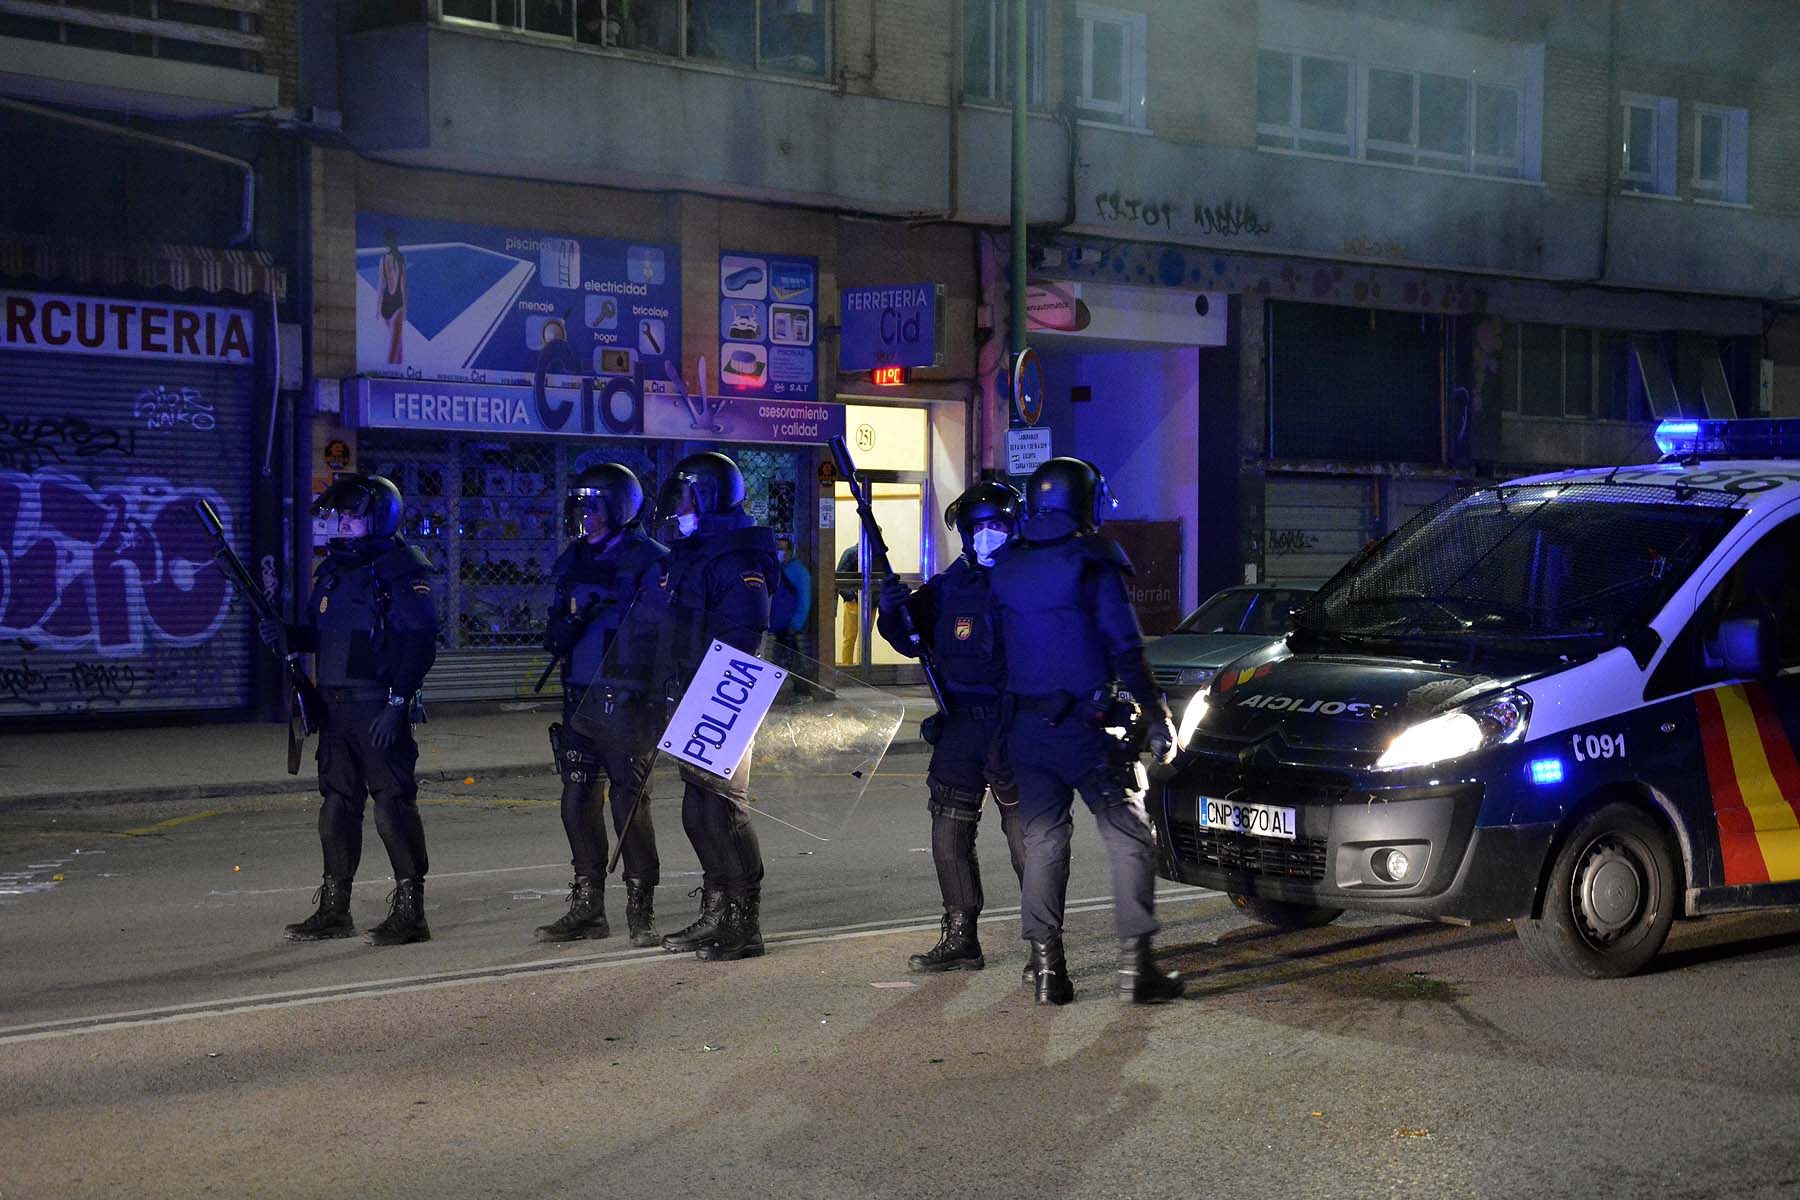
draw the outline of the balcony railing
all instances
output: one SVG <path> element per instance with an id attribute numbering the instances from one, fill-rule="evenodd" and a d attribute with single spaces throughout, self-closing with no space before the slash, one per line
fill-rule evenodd
<path id="1" fill-rule="evenodd" d="M 259 29 L 266 0 L 0 0 L 0 37 L 11 37 L 259 72 L 266 43 Z"/>

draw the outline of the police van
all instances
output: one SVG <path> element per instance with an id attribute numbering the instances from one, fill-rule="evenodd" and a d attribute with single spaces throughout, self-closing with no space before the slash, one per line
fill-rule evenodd
<path id="1" fill-rule="evenodd" d="M 1800 420 L 1664 421 L 1654 434 L 1662 457 L 1656 464 L 1562 471 L 1479 488 L 1432 507 L 1356 557 L 1297 612 L 1290 635 L 1224 669 L 1179 715 L 1180 756 L 1152 799 L 1162 875 L 1227 892 L 1254 918 L 1283 927 L 1321 926 L 1348 909 L 1467 921 L 1511 920 L 1534 957 L 1559 971 L 1596 978 L 1633 974 L 1654 958 L 1675 918 L 1800 903 Z"/>

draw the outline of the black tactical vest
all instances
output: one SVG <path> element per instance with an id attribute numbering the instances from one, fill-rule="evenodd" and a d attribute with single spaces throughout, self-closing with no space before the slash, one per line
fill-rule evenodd
<path id="1" fill-rule="evenodd" d="M 1093 591 L 1084 581 L 1089 571 L 1130 571 L 1116 544 L 1096 534 L 1042 543 L 1018 542 L 1001 555 L 989 575 L 995 603 L 1000 615 L 1008 691 L 1031 697 L 1061 692 L 1080 697 L 1089 695 L 1113 679 L 1106 646 L 1092 615 Z"/>
<path id="2" fill-rule="evenodd" d="M 989 569 L 970 566 L 966 559 L 960 557 L 936 579 L 938 609 L 931 643 L 934 658 L 946 690 L 975 695 L 995 695 L 1004 672 L 990 607 Z"/>

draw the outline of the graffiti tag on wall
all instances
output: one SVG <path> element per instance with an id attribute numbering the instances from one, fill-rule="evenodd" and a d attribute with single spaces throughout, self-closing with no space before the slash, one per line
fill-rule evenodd
<path id="1" fill-rule="evenodd" d="M 1179 227 L 1190 227 L 1194 232 L 1219 237 L 1262 237 L 1273 230 L 1272 222 L 1264 220 L 1253 205 L 1237 201 L 1209 204 L 1198 198 L 1190 205 L 1126 195 L 1115 189 L 1094 194 L 1094 204 L 1098 219 L 1106 223 L 1140 225 L 1146 228 L 1175 230 Z"/>
<path id="2" fill-rule="evenodd" d="M 0 413 L 0 467 L 28 471 L 47 465 L 99 459 L 124 458 L 134 455 L 136 450 L 135 433 L 91 424 L 83 419 L 64 417 L 14 416 Z"/>
<path id="3" fill-rule="evenodd" d="M 191 510 L 193 500 L 207 498 L 230 524 L 225 500 L 208 488 L 176 486 L 165 479 L 138 477 L 95 486 L 65 473 L 0 471 L 0 635 L 56 650 L 91 650 L 105 660 L 141 654 L 152 642 L 187 646 L 210 638 L 224 621 L 230 602 L 227 580 L 212 566 L 211 549 Z M 72 682 L 80 691 L 116 693 L 136 680 L 126 673 L 88 672 Z"/>

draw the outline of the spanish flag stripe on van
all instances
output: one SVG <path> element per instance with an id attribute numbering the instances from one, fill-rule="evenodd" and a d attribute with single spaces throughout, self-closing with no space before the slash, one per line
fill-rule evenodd
<path id="1" fill-rule="evenodd" d="M 1752 809 L 1765 861 L 1772 879 L 1800 879 L 1800 813 L 1795 806 L 1800 800 L 1800 763 L 1766 688 L 1759 684 L 1744 689 L 1770 769 L 1770 793 L 1767 804 Z"/>
<path id="2" fill-rule="evenodd" d="M 1708 778 L 1717 820 L 1725 884 L 1729 885 L 1768 882 L 1769 874 L 1755 835 L 1755 830 L 1741 793 L 1718 691 L 1703 691 L 1695 695 Z"/>

